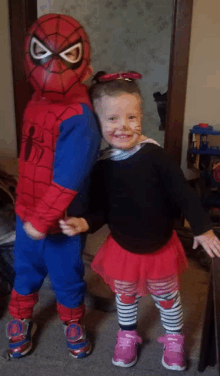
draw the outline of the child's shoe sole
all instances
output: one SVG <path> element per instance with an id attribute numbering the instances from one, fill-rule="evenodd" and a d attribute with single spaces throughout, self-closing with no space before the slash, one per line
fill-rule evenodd
<path id="1" fill-rule="evenodd" d="M 81 352 L 77 355 L 73 354 L 69 349 L 69 352 L 70 356 L 76 359 L 84 358 L 88 356 L 91 352 L 92 351 L 92 347 L 90 343 L 90 347 L 87 351 Z"/>
<path id="2" fill-rule="evenodd" d="M 166 363 L 165 362 L 163 357 L 162 359 L 162 364 L 166 369 L 178 371 L 184 371 L 186 369 L 186 365 L 182 367 L 178 365 L 174 365 L 170 366 Z"/>
<path id="3" fill-rule="evenodd" d="M 114 359 L 112 359 L 112 363 L 116 366 L 122 367 L 124 368 L 128 368 L 134 366 L 137 362 L 137 357 L 130 363 L 125 363 L 121 361 L 114 361 Z"/>

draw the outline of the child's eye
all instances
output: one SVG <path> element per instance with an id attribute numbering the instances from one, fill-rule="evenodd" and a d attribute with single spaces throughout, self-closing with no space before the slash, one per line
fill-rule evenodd
<path id="1" fill-rule="evenodd" d="M 128 117 L 130 118 L 128 119 L 132 119 L 131 120 L 136 118 L 136 116 L 132 115 Z"/>
<path id="2" fill-rule="evenodd" d="M 107 120 L 111 121 L 115 121 L 116 119 L 116 117 L 111 117 Z"/>

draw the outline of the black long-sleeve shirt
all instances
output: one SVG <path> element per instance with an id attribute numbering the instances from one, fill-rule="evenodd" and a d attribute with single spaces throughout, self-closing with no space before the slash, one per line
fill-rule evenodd
<path id="1" fill-rule="evenodd" d="M 100 228 L 106 223 L 108 224 L 113 238 L 122 248 L 134 253 L 150 253 L 157 250 L 167 243 L 172 234 L 177 209 L 181 209 L 184 215 L 190 224 L 194 235 L 199 235 L 211 229 L 212 225 L 209 216 L 201 206 L 200 199 L 195 192 L 189 185 L 178 165 L 168 156 L 162 148 L 154 144 L 147 143 L 135 154 L 124 160 L 116 161 L 108 159 L 98 161 L 91 176 L 90 211 L 85 217 L 90 227 L 90 231 L 94 232 Z"/>

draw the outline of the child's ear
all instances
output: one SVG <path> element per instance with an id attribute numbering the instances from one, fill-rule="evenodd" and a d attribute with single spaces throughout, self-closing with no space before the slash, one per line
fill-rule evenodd
<path id="1" fill-rule="evenodd" d="M 91 65 L 90 64 L 87 68 L 85 73 L 82 79 L 82 82 L 84 82 L 88 80 L 92 74 L 93 73 L 93 69 Z"/>

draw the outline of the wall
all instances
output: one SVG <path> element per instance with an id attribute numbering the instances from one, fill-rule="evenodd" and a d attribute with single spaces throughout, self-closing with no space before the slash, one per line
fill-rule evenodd
<path id="1" fill-rule="evenodd" d="M 145 134 L 155 139 L 161 144 L 163 144 L 164 136 L 164 132 L 159 131 L 160 120 L 157 112 L 156 103 L 154 102 L 153 93 L 157 91 L 163 93 L 167 91 L 170 51 L 171 33 L 172 22 L 173 0 L 149 0 L 147 1 L 137 0 L 38 0 L 38 16 L 50 12 L 68 14 L 74 17 L 82 23 L 90 37 L 92 48 L 92 64 L 96 73 L 99 70 L 105 70 L 108 72 L 134 70 L 142 73 L 143 77 L 140 83 L 145 103 L 143 129 Z"/>
<path id="2" fill-rule="evenodd" d="M 11 65 L 10 42 L 9 29 L 8 8 L 8 4 L 7 0 L 1 0 L 0 5 L 0 34 L 1 56 L 2 56 L 1 60 L 0 83 L 1 81 L 0 92 L 0 117 L 1 121 L 0 130 L 0 158 L 5 157 L 16 157 L 17 150 L 16 147 L 16 134 L 15 125 L 14 104 L 13 93 L 12 70 Z"/>
<path id="3" fill-rule="evenodd" d="M 182 167 L 187 177 L 193 177 L 192 173 L 186 168 L 186 158 L 188 139 L 188 134 L 189 130 L 192 126 L 201 122 L 206 122 L 220 130 L 220 47 L 220 24 L 219 20 L 220 8 L 220 0 L 194 0 L 192 26 L 190 50 L 187 89 L 183 140 Z M 218 145 L 220 145 L 220 139 L 218 139 Z"/>

